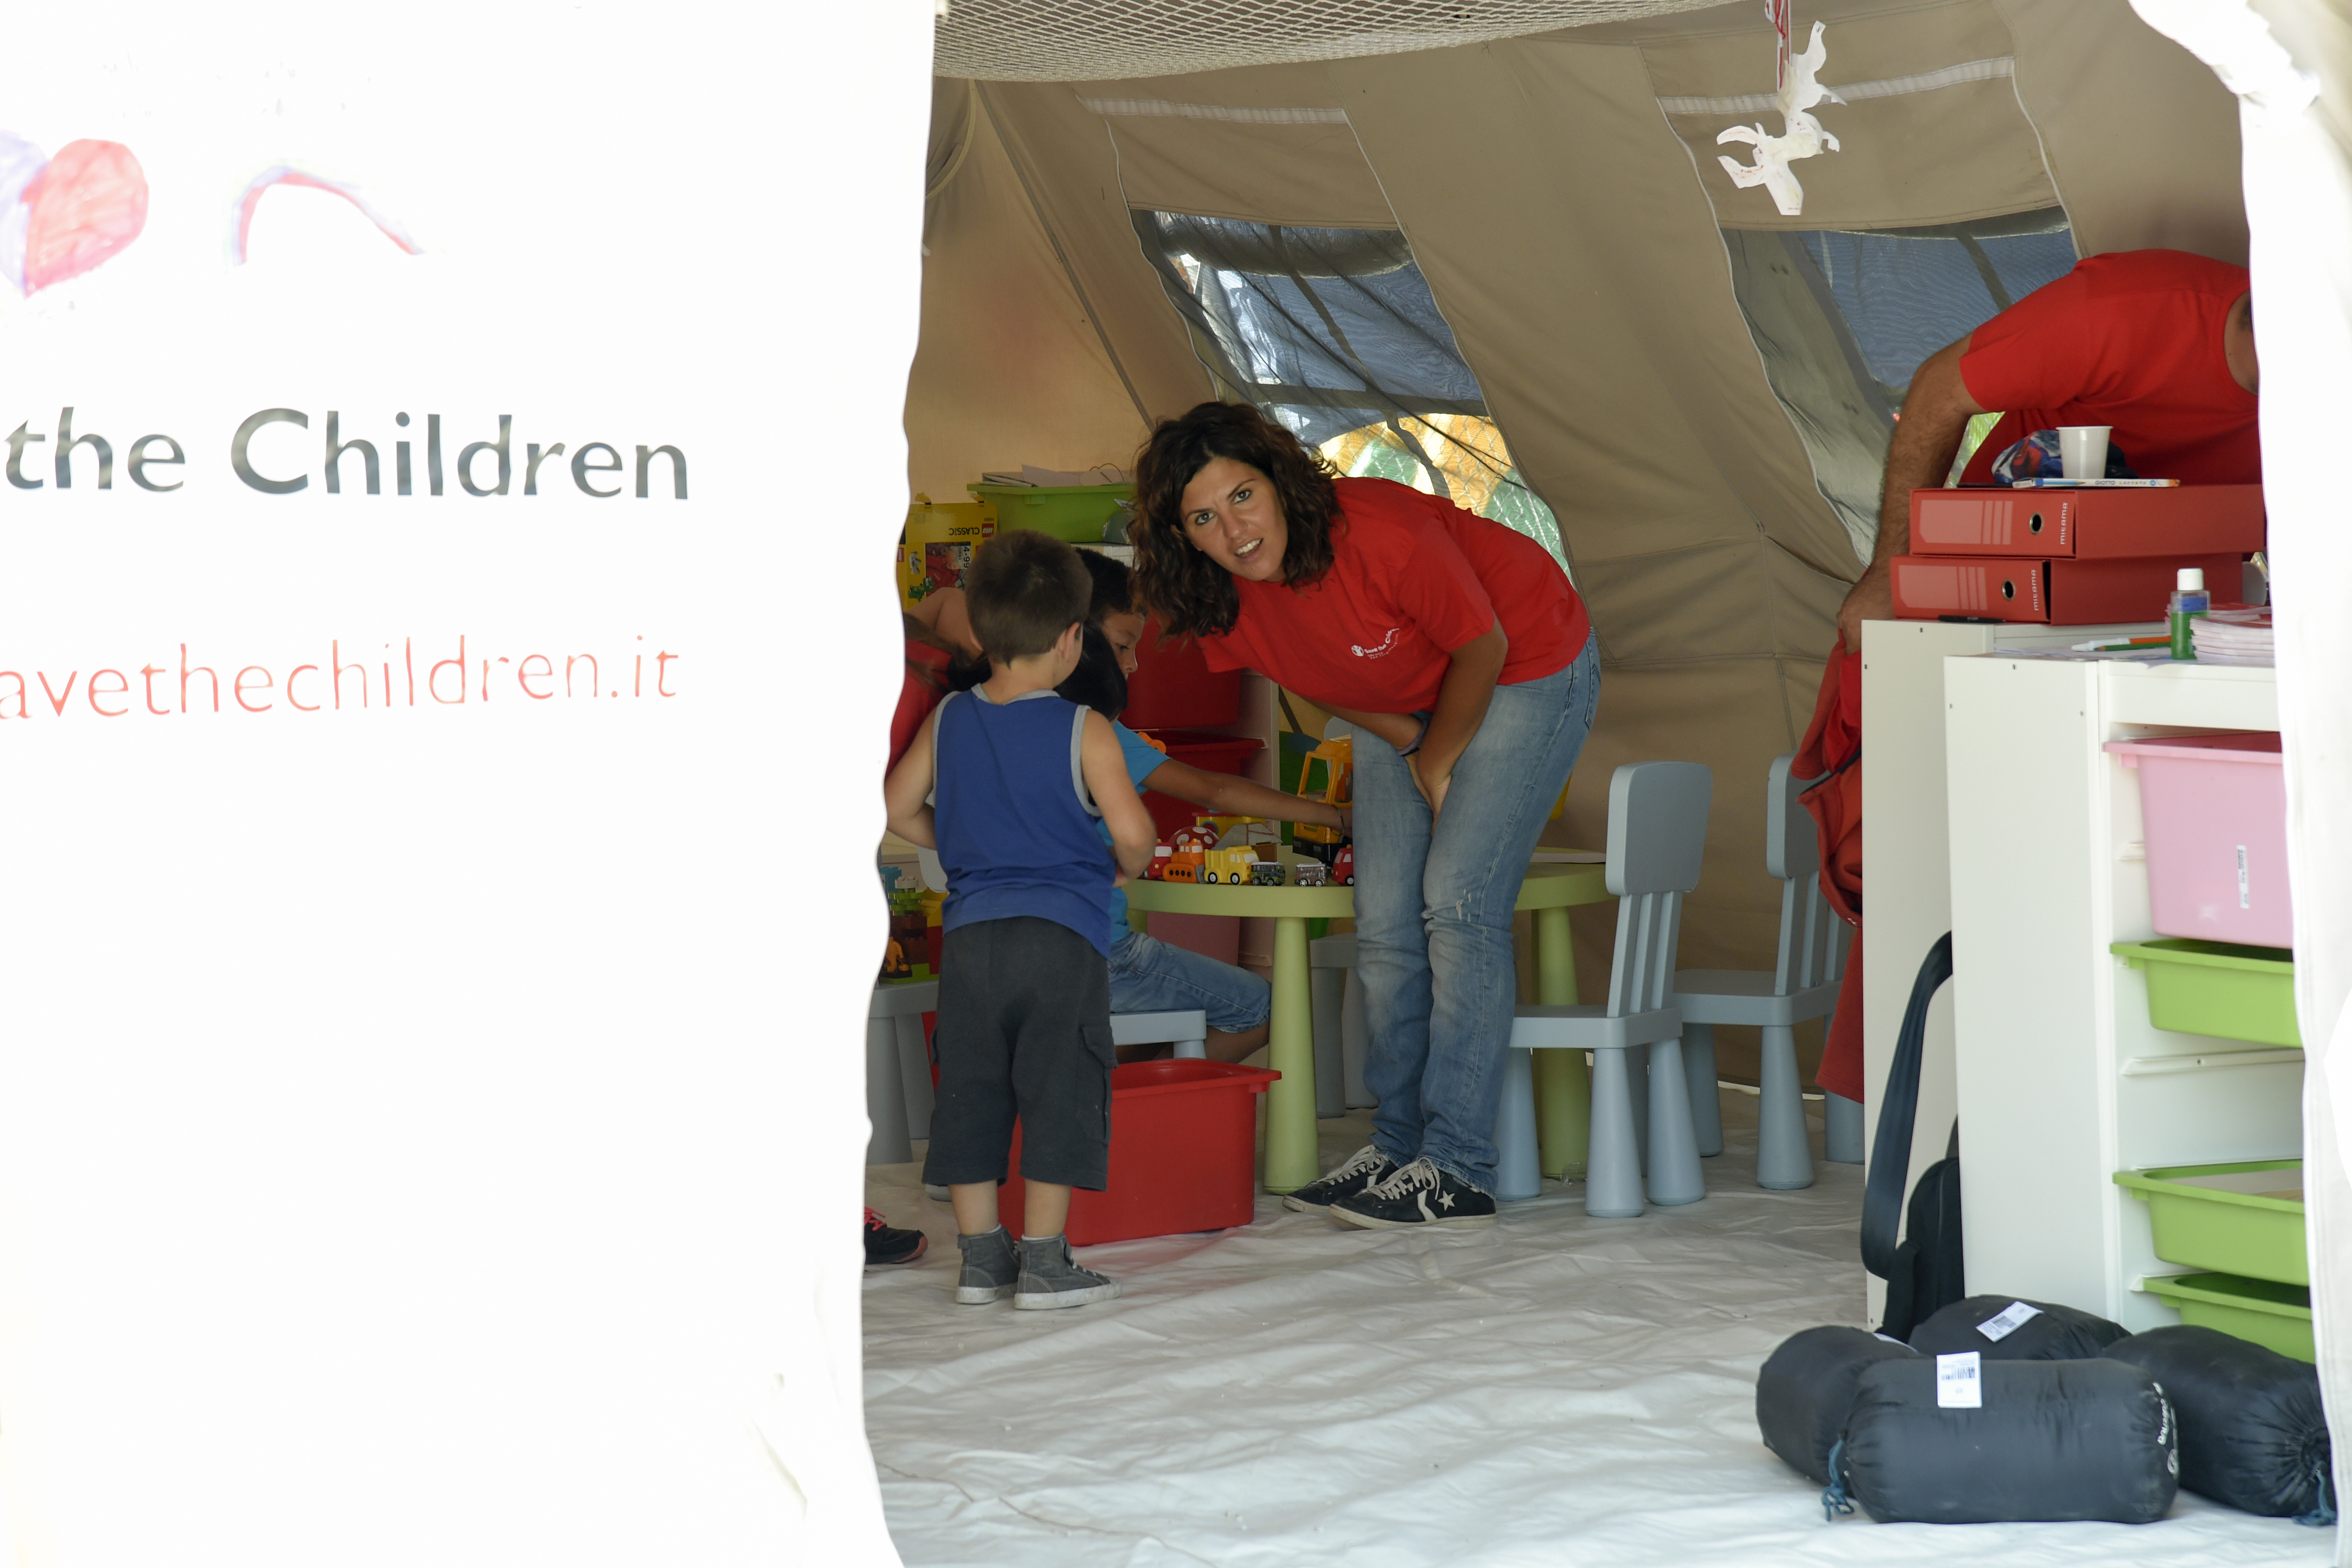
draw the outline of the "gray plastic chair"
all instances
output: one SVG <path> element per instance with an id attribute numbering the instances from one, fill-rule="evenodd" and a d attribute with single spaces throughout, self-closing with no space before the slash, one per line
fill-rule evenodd
<path id="1" fill-rule="evenodd" d="M 1809 1187 L 1815 1180 L 1795 1055 L 1793 1025 L 1829 1015 L 1835 1005 L 1850 931 L 1829 907 L 1821 888 L 1817 826 L 1799 799 L 1801 786 L 1791 777 L 1793 752 L 1775 759 L 1767 776 L 1766 870 L 1783 881 L 1778 960 L 1775 971 L 1685 970 L 1674 975 L 1674 1001 L 1682 1015 L 1692 1079 L 1711 1089 L 1715 1080 L 1713 1026 L 1721 1024 L 1760 1026 L 1762 1032 L 1757 1183 L 1765 1189 L 1790 1190 Z M 1694 1098 L 1694 1110 L 1702 1155 L 1718 1154 L 1723 1147 L 1719 1104 L 1711 1091 Z"/>
<path id="2" fill-rule="evenodd" d="M 1590 1050 L 1594 1060 L 1586 1207 L 1596 1217 L 1633 1217 L 1643 1212 L 1645 1169 L 1648 1202 L 1663 1206 L 1688 1204 L 1705 1195 L 1681 1047 L 1682 1017 L 1669 994 L 1684 899 L 1699 879 L 1712 784 L 1710 770 L 1691 763 L 1653 762 L 1620 766 L 1610 781 L 1606 888 L 1620 899 L 1618 931 L 1606 1005 L 1523 1005 L 1517 1008 L 1498 1126 L 1500 1197 L 1533 1196 L 1539 1188 L 1530 1050 L 1541 1048 Z M 1647 1047 L 1647 1072 L 1636 1071 L 1628 1053 Z M 1636 1093 L 1646 1102 L 1645 1114 L 1636 1119 Z"/>
<path id="3" fill-rule="evenodd" d="M 1206 1012 L 1195 1009 L 1149 1013 L 1110 1015 L 1114 1046 L 1168 1043 L 1174 1044 L 1173 1055 L 1180 1059 L 1205 1059 Z"/>
<path id="4" fill-rule="evenodd" d="M 920 1016 L 937 1010 L 939 987 L 937 981 L 876 985 L 870 1005 L 866 1047 L 866 1095 L 870 1131 L 866 1160 L 868 1164 L 901 1164 L 914 1158 L 909 1140 L 928 1138 L 934 1099 Z"/>
<path id="5" fill-rule="evenodd" d="M 1363 1082 L 1363 1070 L 1369 1046 L 1369 1030 L 1361 983 L 1357 971 L 1357 939 L 1353 933 L 1344 932 L 1313 940 L 1309 944 L 1310 990 L 1318 1119 L 1340 1117 L 1349 1110 L 1373 1106 L 1375 1102 Z"/>

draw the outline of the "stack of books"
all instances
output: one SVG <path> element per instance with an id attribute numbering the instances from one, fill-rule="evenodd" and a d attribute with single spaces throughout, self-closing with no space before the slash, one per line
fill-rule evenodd
<path id="1" fill-rule="evenodd" d="M 2274 664 L 2274 636 L 2270 609 L 2264 606 L 2242 609 L 2218 609 L 2190 624 L 2197 662 L 2217 664 L 2267 666 Z"/>

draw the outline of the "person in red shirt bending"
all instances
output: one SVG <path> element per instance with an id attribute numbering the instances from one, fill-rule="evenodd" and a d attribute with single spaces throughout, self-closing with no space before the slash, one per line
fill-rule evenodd
<path id="1" fill-rule="evenodd" d="M 2094 256 L 1923 363 L 1910 384 L 1887 458 L 1879 532 L 1872 563 L 1848 595 L 1838 616 L 1843 648 L 1859 653 L 1861 620 L 1891 618 L 1890 561 L 1908 550 L 1909 492 L 1944 482 L 1969 418 L 1999 409 L 2004 416 L 1971 459 L 1961 482 L 1990 483 L 1992 463 L 2011 444 L 2038 430 L 2084 425 L 2112 426 L 2111 440 L 2139 476 L 2201 484 L 2259 483 L 2258 370 L 2247 269 L 2183 252 L 2149 250 Z"/>
<path id="2" fill-rule="evenodd" d="M 1137 461 L 1136 588 L 1171 634 L 1197 636 L 1211 668 L 1253 668 L 1354 726 L 1355 920 L 1370 1037 L 1365 1084 L 1378 1099 L 1372 1142 L 1286 1202 L 1365 1228 L 1494 1224 L 1495 1128 L 1516 995 L 1511 914 L 1532 850 L 1593 721 L 1599 663 L 1587 611 L 1555 559 L 1529 539 L 1435 498 L 1383 479 L 1344 479 L 1250 406 L 1208 403 L 1157 426 Z"/>

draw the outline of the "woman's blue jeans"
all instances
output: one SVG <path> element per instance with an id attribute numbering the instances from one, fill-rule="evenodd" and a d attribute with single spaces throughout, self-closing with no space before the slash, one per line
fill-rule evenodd
<path id="1" fill-rule="evenodd" d="M 1497 1152 L 1494 1135 L 1517 997 L 1512 913 L 1533 850 L 1593 723 L 1599 688 L 1597 645 L 1590 641 L 1570 666 L 1544 679 L 1496 687 L 1483 723 L 1457 763 L 1436 827 L 1398 752 L 1361 731 L 1353 741 L 1357 954 L 1370 1036 L 1364 1083 L 1378 1100 L 1372 1141 L 1383 1154 L 1401 1163 L 1421 1157 L 1484 1192 L 1495 1191 Z"/>

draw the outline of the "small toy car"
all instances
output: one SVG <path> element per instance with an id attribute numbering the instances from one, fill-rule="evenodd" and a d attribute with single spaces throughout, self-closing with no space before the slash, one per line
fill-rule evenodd
<path id="1" fill-rule="evenodd" d="M 1253 850 L 1243 849 L 1211 849 L 1203 854 L 1201 881 L 1240 886 L 1250 879 L 1251 868 L 1259 863 Z"/>
<path id="2" fill-rule="evenodd" d="M 1286 868 L 1281 862 L 1260 859 L 1249 868 L 1249 883 L 1253 886 L 1284 886 L 1286 881 Z"/>
<path id="3" fill-rule="evenodd" d="M 1171 846 L 1164 844 L 1155 845 L 1153 858 L 1142 874 L 1145 879 L 1164 879 L 1164 874 L 1172 858 L 1173 851 Z"/>
<path id="4" fill-rule="evenodd" d="M 1321 887 L 1328 884 L 1328 868 L 1318 859 L 1303 859 L 1291 865 L 1288 868 L 1290 885 L 1297 887 Z"/>
<path id="5" fill-rule="evenodd" d="M 1355 880 L 1352 843 L 1339 846 L 1330 860 L 1330 876 L 1333 881 L 1344 886 L 1353 887 Z"/>

